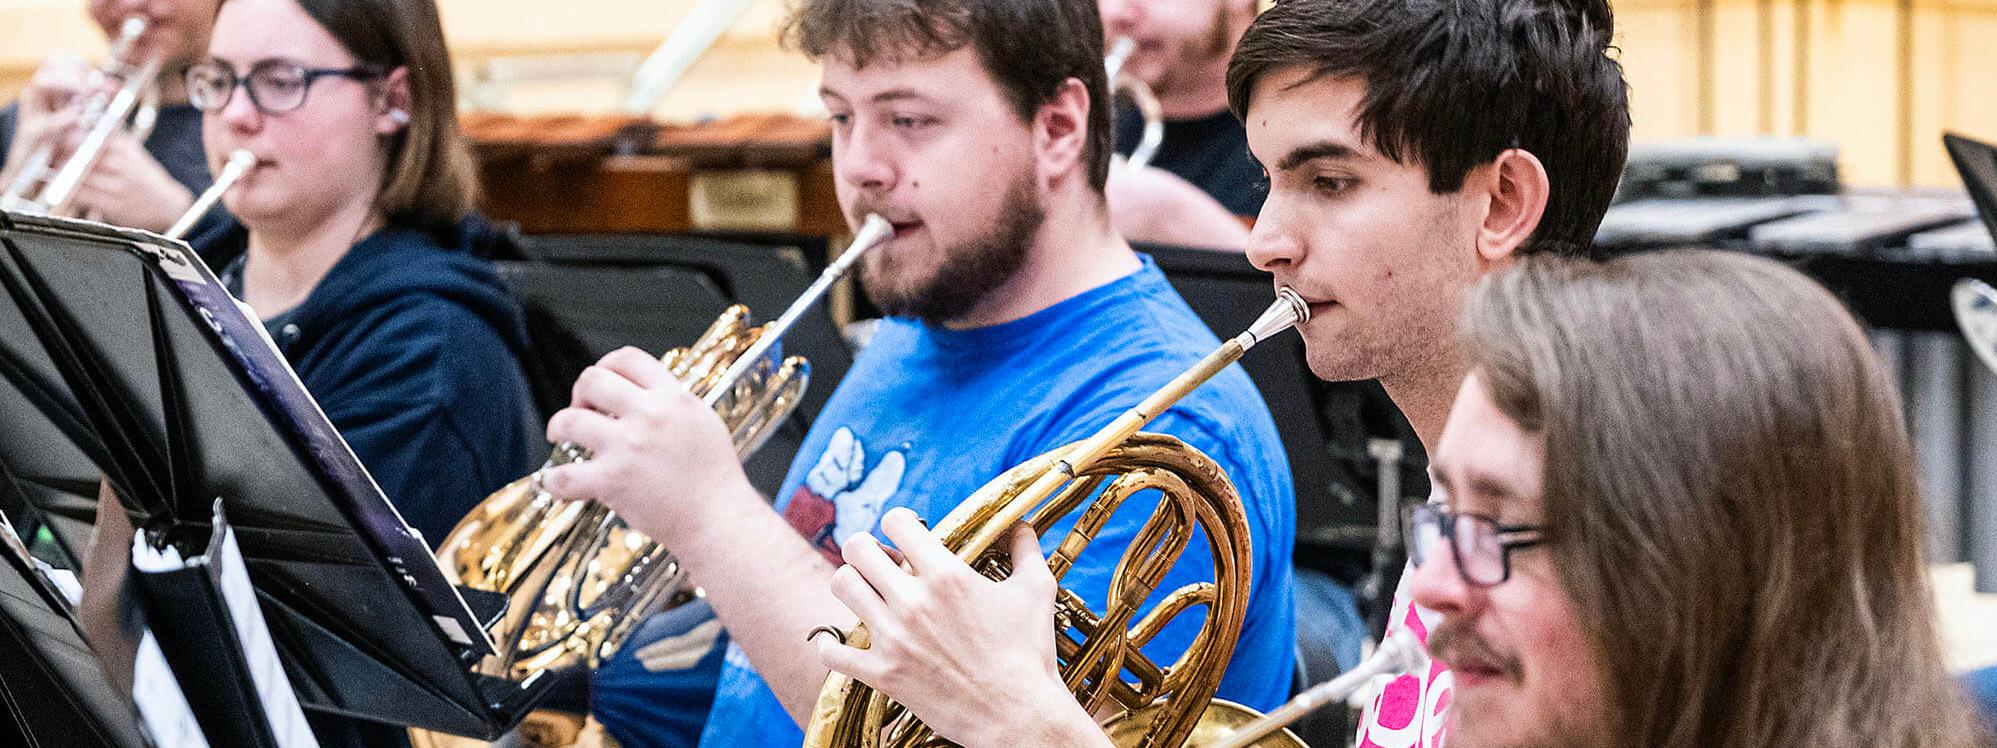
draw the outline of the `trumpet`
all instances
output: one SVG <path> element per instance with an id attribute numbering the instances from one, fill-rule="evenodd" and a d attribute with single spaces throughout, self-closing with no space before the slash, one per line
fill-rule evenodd
<path id="1" fill-rule="evenodd" d="M 629 527 L 613 512 L 596 500 L 566 502 L 546 492 L 538 471 L 489 495 L 443 539 L 435 556 L 447 579 L 455 585 L 502 595 L 508 603 L 503 615 L 487 627 L 499 652 L 477 664 L 480 673 L 522 684 L 549 670 L 578 665 L 596 666 L 615 653 L 644 617 L 683 590 L 684 576 L 672 555 L 655 541 Z M 775 362 L 778 340 L 864 253 L 894 236 L 887 220 L 870 214 L 851 244 L 773 324 L 751 329 L 746 307 L 732 306 L 691 347 L 669 351 L 663 359 L 676 377 L 717 410 L 732 432 L 738 454 L 747 457 L 797 405 L 808 376 L 808 364 L 798 356 Z M 556 447 L 545 468 L 588 459 L 587 451 L 571 442 Z"/>
<path id="2" fill-rule="evenodd" d="M 1137 108 L 1143 120 L 1143 127 L 1138 142 L 1124 162 L 1125 168 L 1136 170 L 1148 165 L 1155 157 L 1162 143 L 1164 126 L 1162 108 L 1155 94 L 1147 84 L 1135 77 L 1122 75 L 1122 69 L 1135 49 L 1136 42 L 1128 37 L 1117 37 L 1104 60 L 1112 95 L 1126 95 Z"/>
<path id="3" fill-rule="evenodd" d="M 212 185 L 200 195 L 191 206 L 162 236 L 172 239 L 181 239 L 208 210 L 212 208 L 222 195 L 253 168 L 256 162 L 256 156 L 246 149 L 239 149 L 231 153 Z"/>
<path id="4" fill-rule="evenodd" d="M 44 144 L 31 153 L 4 194 L 0 194 L 0 208 L 22 212 L 59 215 L 67 212 L 78 188 L 113 134 L 122 128 L 138 140 L 147 137 L 156 121 L 160 96 L 156 81 L 161 62 L 156 59 L 133 65 L 129 57 L 148 27 L 145 19 L 136 15 L 122 21 L 119 37 L 112 44 L 110 67 L 92 75 L 93 94 L 85 101 L 80 122 L 86 133 L 77 148 L 59 168 L 54 165 L 55 144 Z M 115 78 L 121 83 L 115 90 L 105 90 L 104 83 Z"/>
<path id="5" fill-rule="evenodd" d="M 985 485 L 938 523 L 933 533 L 953 552 L 989 578 L 1003 579 L 1011 569 L 991 548 L 1023 517 L 1041 535 L 1077 510 L 1082 512 L 1047 562 L 1056 579 L 1061 578 L 1125 499 L 1152 489 L 1162 495 L 1155 513 L 1119 561 L 1102 614 L 1065 588 L 1057 594 L 1057 657 L 1064 682 L 1093 714 L 1114 708 L 1123 724 L 1118 745 L 1178 747 L 1201 728 L 1246 614 L 1251 549 L 1247 519 L 1238 493 L 1210 457 L 1172 437 L 1138 431 L 1190 392 L 1238 360 L 1254 345 L 1309 319 L 1309 306 L 1293 291 L 1285 287 L 1255 323 L 1095 434 L 1020 464 Z M 806 733 L 806 748 L 928 745 L 935 735 L 900 706 L 856 680 L 834 671 L 823 685 Z M 1135 608 L 1153 592 L 1193 538 L 1195 525 L 1204 530 L 1214 561 L 1214 580 L 1172 590 L 1141 620 Z M 1179 614 L 1196 607 L 1204 609 L 1204 625 L 1178 660 L 1166 667 L 1148 659 L 1140 649 Z M 871 639 L 863 624 L 846 637 L 848 645 L 865 648 Z M 1068 635 L 1071 628 L 1083 635 L 1079 642 Z"/>

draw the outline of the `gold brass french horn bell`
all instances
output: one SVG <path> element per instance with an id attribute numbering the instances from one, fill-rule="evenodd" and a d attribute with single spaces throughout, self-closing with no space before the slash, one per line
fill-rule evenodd
<path id="1" fill-rule="evenodd" d="M 506 595 L 509 607 L 488 629 L 497 650 L 477 667 L 481 673 L 522 683 L 544 671 L 582 665 L 594 667 L 614 654 L 638 623 L 683 588 L 683 576 L 670 552 L 631 527 L 599 501 L 566 501 L 547 493 L 535 472 L 500 489 L 482 502 L 447 535 L 435 554 L 448 580 L 456 585 Z M 797 405 L 808 378 L 808 364 L 799 356 L 778 361 L 777 339 L 866 251 L 892 237 L 893 229 L 883 218 L 869 215 L 853 242 L 778 320 L 764 327 L 750 327 L 747 308 L 732 306 L 691 346 L 670 351 L 662 359 L 680 381 L 717 411 L 732 434 L 738 455 L 751 455 Z M 548 466 L 588 458 L 575 444 L 557 446 Z"/>
<path id="2" fill-rule="evenodd" d="M 1023 463 L 985 485 L 939 523 L 933 532 L 956 554 L 988 577 L 1003 578 L 1011 569 L 991 548 L 1022 517 L 1042 535 L 1077 508 L 1083 512 L 1047 561 L 1058 580 L 1123 502 L 1138 492 L 1156 489 L 1163 497 L 1116 567 L 1104 611 L 1097 615 L 1075 594 L 1063 588 L 1057 597 L 1057 657 L 1065 684 L 1093 714 L 1113 707 L 1118 715 L 1109 726 L 1121 746 L 1180 746 L 1199 729 L 1239 635 L 1246 609 L 1252 555 L 1246 517 L 1236 490 L 1210 458 L 1173 437 L 1137 431 L 1192 390 L 1239 359 L 1252 346 L 1309 318 L 1308 306 L 1287 287 L 1256 323 L 1096 434 Z M 938 745 L 933 733 L 896 704 L 864 684 L 836 672 L 824 684 L 804 741 L 808 748 Z M 1215 580 L 1173 590 L 1142 620 L 1135 614 L 1190 542 L 1196 525 L 1205 531 L 1215 564 Z M 1168 666 L 1155 663 L 1138 651 L 1170 622 L 1196 605 L 1204 608 L 1204 625 L 1184 654 Z M 870 638 L 863 626 L 848 636 L 848 643 L 865 648 Z"/>

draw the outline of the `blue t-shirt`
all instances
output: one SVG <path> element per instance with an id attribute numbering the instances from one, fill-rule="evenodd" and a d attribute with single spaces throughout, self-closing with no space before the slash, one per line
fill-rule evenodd
<path id="1" fill-rule="evenodd" d="M 797 530 L 837 565 L 839 543 L 856 532 L 878 533 L 878 520 L 887 509 L 907 506 L 933 525 L 990 479 L 1021 462 L 1096 431 L 1217 347 L 1218 342 L 1146 256 L 1139 271 L 1014 322 L 957 332 L 902 319 L 886 320 L 820 414 L 796 457 L 775 505 Z M 1214 459 L 1241 493 L 1254 548 L 1249 605 L 1241 638 L 1218 695 L 1265 711 L 1283 701 L 1291 685 L 1294 639 L 1291 576 L 1294 506 L 1286 459 L 1270 415 L 1248 377 L 1237 366 L 1227 369 L 1145 428 L 1176 436 Z M 701 744 L 712 746 L 798 746 L 803 735 L 740 649 L 730 645 Z M 1113 567 L 1156 504 L 1155 492 L 1128 501 L 1061 582 L 1100 613 Z M 1143 610 L 1179 586 L 1212 579 L 1212 559 L 1201 532 Z M 1181 615 L 1145 651 L 1162 666 L 1174 661 L 1198 630 L 1201 607 Z M 1074 515 L 1046 535 L 1043 550 L 1051 550 L 1072 523 Z"/>

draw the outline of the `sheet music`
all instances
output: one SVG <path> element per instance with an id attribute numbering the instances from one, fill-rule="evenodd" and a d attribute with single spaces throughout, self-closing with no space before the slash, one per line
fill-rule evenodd
<path id="1" fill-rule="evenodd" d="M 156 745 L 180 748 L 208 748 L 208 744 L 152 632 L 148 629 L 142 636 L 134 665 L 132 695 L 146 727 Z"/>
<path id="2" fill-rule="evenodd" d="M 284 671 L 247 574 L 233 529 L 225 527 L 221 537 L 219 581 L 221 590 L 266 718 L 279 745 L 285 748 L 318 748 L 318 744 L 306 721 L 301 707 Z M 154 549 L 144 541 L 143 532 L 135 536 L 132 566 L 142 572 L 164 572 L 208 565 L 208 556 L 183 560 L 177 548 Z"/>

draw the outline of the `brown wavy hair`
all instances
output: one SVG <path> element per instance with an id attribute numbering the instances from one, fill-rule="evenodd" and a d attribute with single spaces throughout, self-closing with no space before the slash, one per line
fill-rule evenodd
<path id="1" fill-rule="evenodd" d="M 1622 744 L 1652 746 L 1969 746 L 1988 741 L 1944 665 L 1924 564 L 1921 500 L 1898 394 L 1857 322 L 1828 291 L 1782 264 L 1736 253 L 1647 253 L 1601 263 L 1539 255 L 1485 281 L 1465 310 L 1464 327 L 1473 362 L 1499 409 L 1545 441 L 1544 509 L 1555 566 L 1601 659 L 1610 733 Z"/>
<path id="2" fill-rule="evenodd" d="M 784 45 L 817 61 L 836 55 L 860 69 L 877 60 L 897 62 L 947 54 L 969 46 L 1008 99 L 1018 117 L 1030 123 L 1041 107 L 1055 99 L 1068 79 L 1079 80 L 1088 93 L 1090 105 L 1083 162 L 1091 186 L 1099 193 L 1105 189 L 1112 152 L 1111 110 L 1100 12 L 1096 0 L 792 0 L 780 33 Z"/>

